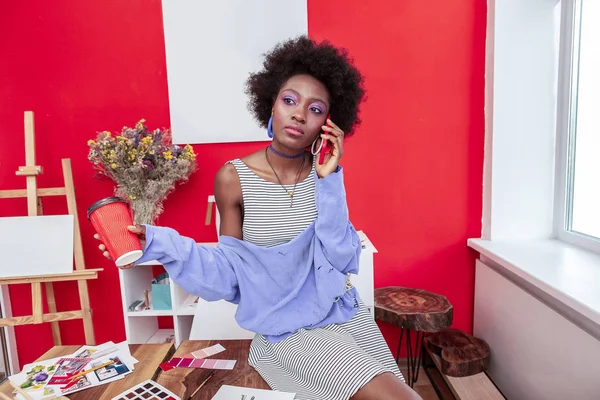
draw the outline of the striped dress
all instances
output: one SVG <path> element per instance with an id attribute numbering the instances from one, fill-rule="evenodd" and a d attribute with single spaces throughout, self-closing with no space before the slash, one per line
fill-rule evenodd
<path id="1" fill-rule="evenodd" d="M 253 366 L 273 390 L 296 393 L 296 399 L 309 400 L 347 400 L 374 377 L 385 372 L 391 372 L 404 381 L 391 353 L 369 310 L 361 303 L 360 310 L 349 322 L 312 329 L 301 329 L 289 337 L 277 343 L 271 343 L 258 333 L 251 342 L 249 364 Z M 309 176 L 296 185 L 292 207 L 290 207 L 290 197 L 279 184 L 267 181 L 257 175 L 240 160 L 230 161 L 239 175 L 243 199 L 244 217 L 242 231 L 244 240 L 260 246 L 274 246 L 290 241 L 308 227 L 317 217 L 315 194 L 314 162 Z M 289 192 L 293 189 L 293 185 L 284 185 Z"/>

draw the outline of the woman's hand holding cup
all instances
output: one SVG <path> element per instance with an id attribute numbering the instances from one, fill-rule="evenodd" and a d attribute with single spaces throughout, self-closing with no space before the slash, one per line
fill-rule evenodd
<path id="1" fill-rule="evenodd" d="M 145 238 L 146 230 L 145 226 L 141 225 L 133 225 L 126 227 L 129 231 L 137 235 L 140 242 L 141 247 L 144 248 L 146 242 Z M 105 245 L 102 243 L 97 247 L 102 251 L 104 256 L 109 260 L 113 260 L 112 259 Z M 131 263 L 119 268 L 126 269 L 131 268 L 135 263 Z M 97 232 L 93 237 L 98 240 L 102 240 L 100 236 Z"/>
<path id="2" fill-rule="evenodd" d="M 142 257 L 145 244 L 145 227 L 140 225 L 133 226 L 133 219 L 127 202 L 118 197 L 114 196 L 99 200 L 90 206 L 87 213 L 88 218 L 94 227 L 96 233 L 95 238 L 102 241 L 101 250 L 108 259 L 114 260 L 115 265 L 120 268 L 131 268 L 136 261 Z M 142 245 L 140 238 L 144 240 Z"/>

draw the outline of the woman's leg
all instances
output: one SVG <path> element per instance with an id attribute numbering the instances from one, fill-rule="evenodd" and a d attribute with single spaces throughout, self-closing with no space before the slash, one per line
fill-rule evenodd
<path id="1" fill-rule="evenodd" d="M 375 377 L 358 391 L 355 395 L 351 397 L 351 400 L 422 400 L 422 398 L 411 388 L 392 373 L 388 372 L 387 373 L 381 374 Z"/>
<path id="2" fill-rule="evenodd" d="M 373 316 L 367 307 L 361 301 L 359 313 L 347 323 L 340 325 L 351 334 L 358 345 L 375 359 L 387 370 L 391 372 L 403 382 L 404 378 L 380 330 L 375 321 Z"/>

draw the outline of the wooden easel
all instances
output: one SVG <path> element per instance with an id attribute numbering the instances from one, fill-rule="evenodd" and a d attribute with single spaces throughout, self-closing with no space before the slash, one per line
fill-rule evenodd
<path id="1" fill-rule="evenodd" d="M 27 111 L 24 118 L 25 126 L 25 137 L 26 165 L 18 168 L 15 175 L 26 176 L 26 189 L 16 190 L 0 190 L 0 198 L 27 198 L 28 216 L 35 216 L 42 215 L 42 207 L 41 198 L 45 196 L 66 196 L 68 213 L 74 217 L 74 251 L 75 269 L 72 273 L 45 275 L 0 278 L 0 285 L 20 284 L 29 283 L 32 287 L 32 315 L 0 319 L 0 327 L 4 327 L 29 324 L 51 323 L 53 339 L 56 346 L 62 344 L 58 321 L 77 319 L 83 320 L 86 345 L 96 345 L 87 284 L 87 279 L 97 279 L 99 271 L 104 269 L 85 269 L 83 251 L 77 212 L 76 200 L 70 159 L 62 159 L 64 186 L 60 187 L 41 189 L 37 187 L 36 176 L 43 173 L 42 167 L 35 164 L 35 141 L 33 112 Z M 53 282 L 62 281 L 74 281 L 77 280 L 81 309 L 63 312 L 57 312 L 53 286 Z M 43 313 L 42 282 L 45 286 L 49 313 Z"/>

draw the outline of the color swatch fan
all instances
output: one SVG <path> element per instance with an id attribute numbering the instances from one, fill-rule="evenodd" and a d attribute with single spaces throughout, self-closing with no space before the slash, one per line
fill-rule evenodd
<path id="1" fill-rule="evenodd" d="M 205 358 L 219 353 L 225 351 L 225 348 L 219 344 L 193 352 L 182 357 L 175 357 L 168 361 L 159 365 L 163 371 L 168 371 L 175 368 L 197 368 L 212 369 L 229 370 L 233 369 L 236 363 L 236 360 L 205 359 Z"/>

